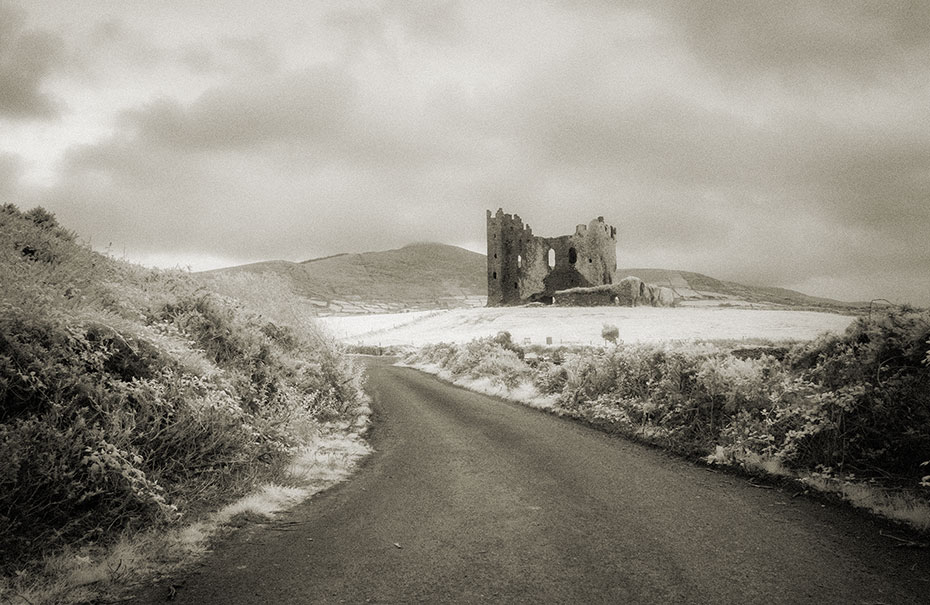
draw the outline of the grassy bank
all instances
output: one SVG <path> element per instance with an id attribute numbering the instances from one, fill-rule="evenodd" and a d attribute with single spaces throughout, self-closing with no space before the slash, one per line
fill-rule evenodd
<path id="1" fill-rule="evenodd" d="M 712 463 L 799 478 L 815 488 L 837 491 L 853 502 L 927 530 L 930 523 L 930 312 L 904 309 L 856 320 L 843 334 L 825 335 L 810 342 L 780 346 L 725 346 L 718 344 L 612 346 L 607 348 L 543 351 L 542 356 L 514 344 L 507 333 L 461 345 L 440 344 L 424 347 L 406 357 L 405 362 L 473 389 L 521 401 L 586 421 L 594 425 Z"/>
<path id="2" fill-rule="evenodd" d="M 40 208 L 25 213 L 8 204 L 0 208 L 0 529 L 0 572 L 7 576 L 23 576 L 49 556 L 88 545 L 107 545 L 134 533 L 184 526 L 267 481 L 286 477 L 289 463 L 328 426 L 348 427 L 366 411 L 357 370 L 314 326 L 302 309 L 291 306 L 284 290 L 278 295 L 268 284 L 209 281 L 185 273 L 150 270 L 95 253 L 57 224 L 55 217 Z"/>

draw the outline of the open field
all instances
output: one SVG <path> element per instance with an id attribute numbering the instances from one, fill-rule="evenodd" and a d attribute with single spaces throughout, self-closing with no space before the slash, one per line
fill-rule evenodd
<path id="1" fill-rule="evenodd" d="M 602 344 L 601 331 L 604 324 L 617 325 L 623 342 L 648 342 L 745 339 L 788 340 L 808 340 L 826 331 L 841 332 L 853 321 L 854 317 L 820 312 L 780 310 L 756 310 L 733 308 L 701 308 L 605 307 L 583 308 L 561 307 L 508 307 L 460 309 L 388 314 L 321 317 L 318 322 L 336 338 L 348 344 L 392 346 L 397 345 L 419 346 L 439 342 L 466 342 L 478 337 L 489 336 L 505 330 L 510 332 L 517 343 L 545 344 L 549 336 L 554 344 Z"/>

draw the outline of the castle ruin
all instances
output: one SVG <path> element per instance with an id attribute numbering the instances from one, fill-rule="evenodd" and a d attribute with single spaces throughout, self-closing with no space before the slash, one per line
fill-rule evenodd
<path id="1" fill-rule="evenodd" d="M 574 234 L 549 238 L 534 236 L 529 225 L 525 225 L 518 215 L 505 214 L 500 208 L 495 215 L 487 210 L 487 256 L 488 306 L 516 305 L 531 302 L 552 303 L 556 291 L 614 284 L 617 267 L 616 250 L 616 228 L 605 223 L 602 216 L 585 225 L 578 225 Z"/>

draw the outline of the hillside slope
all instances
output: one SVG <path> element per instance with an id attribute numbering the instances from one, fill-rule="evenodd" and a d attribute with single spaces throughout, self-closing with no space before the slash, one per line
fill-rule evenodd
<path id="1" fill-rule="evenodd" d="M 453 246 L 431 243 L 419 243 L 388 251 L 336 255 L 302 262 L 270 261 L 216 270 L 206 274 L 274 274 L 289 283 L 294 293 L 307 298 L 318 308 L 321 314 L 402 311 L 410 309 L 427 309 L 484 306 L 486 298 L 486 261 L 484 255 Z"/>
<path id="2" fill-rule="evenodd" d="M 202 275 L 246 277 L 250 275 L 271 277 L 311 304 L 320 315 L 394 312 L 483 306 L 486 301 L 486 256 L 458 247 L 435 243 L 419 243 L 392 250 L 351 254 L 340 254 L 302 262 L 270 261 L 215 270 Z M 845 312 L 859 311 L 868 305 L 814 297 L 788 289 L 754 286 L 716 279 L 699 273 L 661 269 L 630 268 L 617 270 L 618 278 L 633 275 L 649 283 L 672 287 L 685 305 L 784 307 Z"/>
<path id="3" fill-rule="evenodd" d="M 41 557 L 60 549 L 112 543 L 123 533 L 171 526 L 232 500 L 260 480 L 278 477 L 294 454 L 326 420 L 352 419 L 360 400 L 358 373 L 308 317 L 293 323 L 276 318 L 279 306 L 294 309 L 265 288 L 252 299 L 262 298 L 261 311 L 250 311 L 246 303 L 204 287 L 203 281 L 182 272 L 152 270 L 100 255 L 81 243 L 42 207 L 23 213 L 15 205 L 0 205 L 0 535 L 0 601 L 6 602 L 3 583 Z"/>
<path id="4" fill-rule="evenodd" d="M 683 271 L 660 269 L 627 268 L 618 270 L 618 276 L 635 276 L 646 282 L 673 288 L 686 304 L 728 304 L 735 305 L 746 304 L 766 306 L 784 306 L 793 308 L 818 309 L 842 312 L 853 312 L 868 308 L 868 303 L 856 302 L 845 302 L 826 298 L 814 297 L 789 289 L 773 287 L 751 286 L 735 282 L 720 280 L 698 273 Z"/>

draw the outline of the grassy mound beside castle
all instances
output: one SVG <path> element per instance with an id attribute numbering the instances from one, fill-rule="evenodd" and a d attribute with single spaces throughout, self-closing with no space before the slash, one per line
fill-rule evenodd
<path id="1" fill-rule="evenodd" d="M 326 421 L 351 420 L 363 406 L 357 371 L 315 327 L 267 292 L 267 284 L 203 282 L 188 274 L 147 269 L 101 255 L 78 243 L 74 235 L 58 225 L 54 216 L 40 208 L 23 213 L 13 205 L 0 206 L 0 529 L 0 572 L 9 573 L 64 546 L 106 542 L 124 532 L 177 523 L 244 493 L 255 483 L 278 475 L 302 440 Z M 267 300 L 268 313 L 230 296 L 229 290 L 238 290 L 244 299 Z"/>

